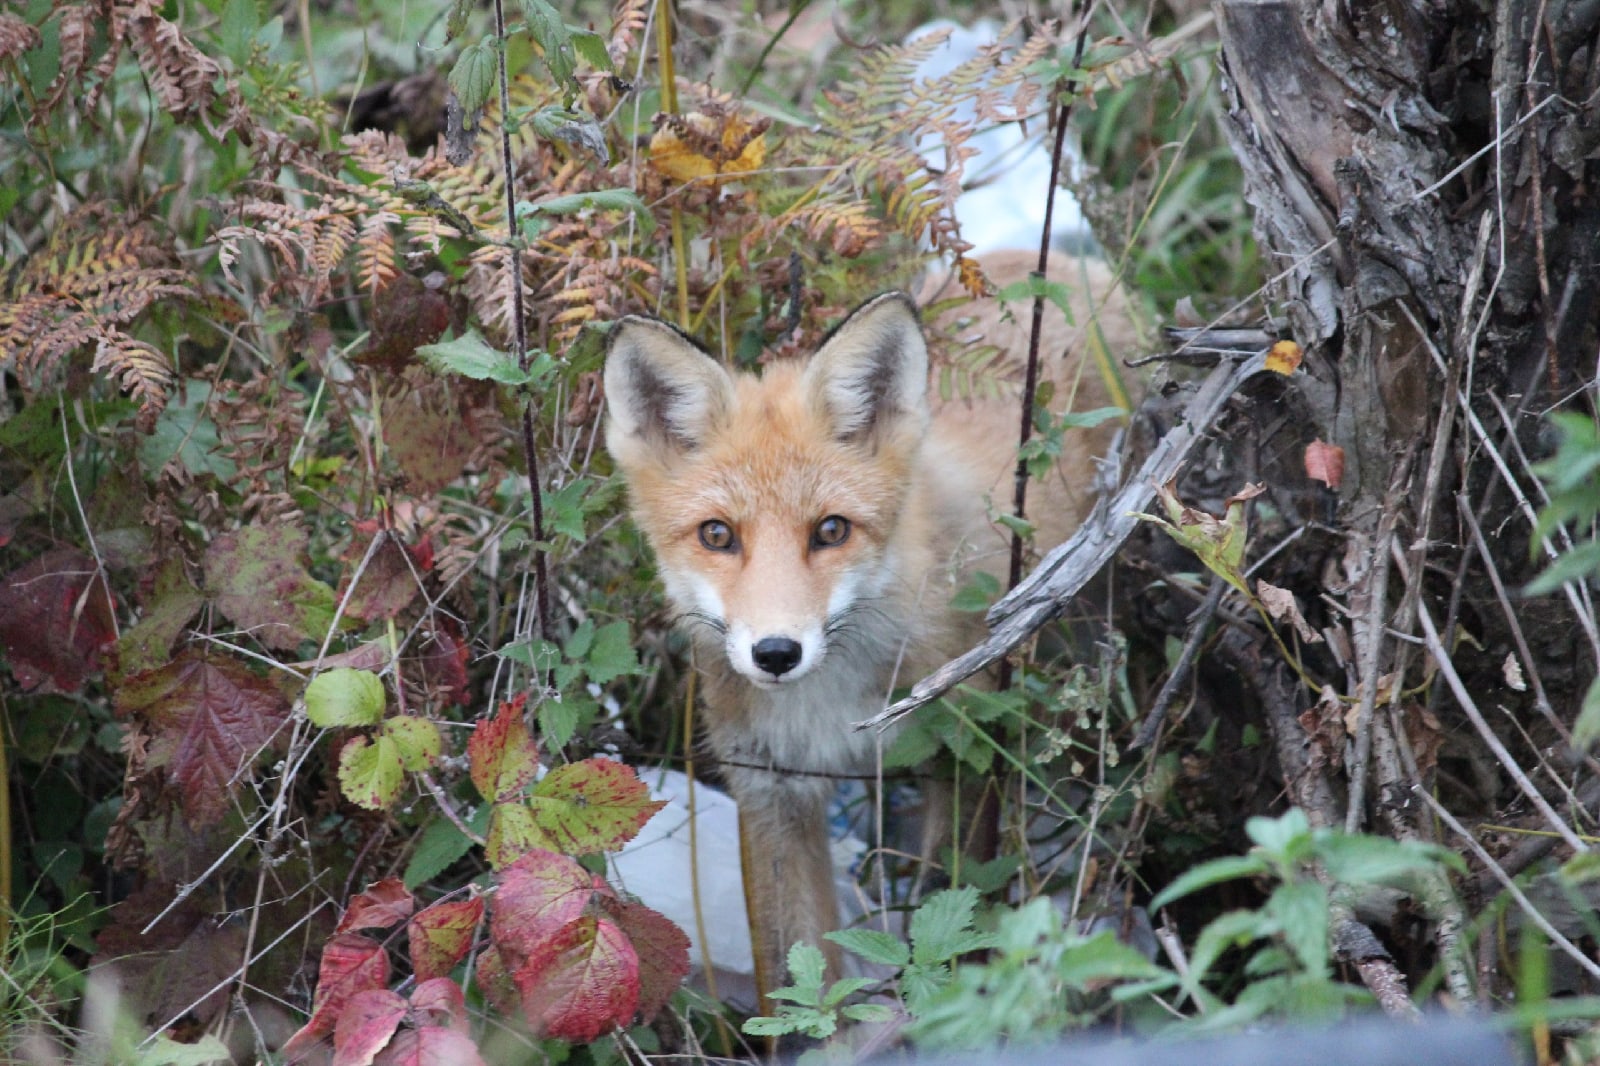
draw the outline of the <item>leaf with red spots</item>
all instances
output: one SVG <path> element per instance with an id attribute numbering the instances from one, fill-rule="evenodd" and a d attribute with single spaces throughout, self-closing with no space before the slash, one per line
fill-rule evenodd
<path id="1" fill-rule="evenodd" d="M 544 939 L 513 973 L 526 1018 L 537 1033 L 575 1042 L 588 1042 L 616 1026 L 628 1023 L 635 1014 L 639 999 L 639 959 L 627 936 L 612 921 L 584 915 L 562 927 L 557 933 Z"/>
<path id="2" fill-rule="evenodd" d="M 323 950 L 311 1017 L 279 1050 L 285 1061 L 292 1063 L 304 1058 L 327 1036 L 335 1031 L 336 1024 L 354 996 L 362 992 L 387 987 L 389 972 L 387 956 L 382 945 L 367 936 L 350 933 L 338 933 L 328 940 Z"/>
<path id="3" fill-rule="evenodd" d="M 553 769 L 536 787 L 529 801 L 536 823 L 547 837 L 544 846 L 570 855 L 620 850 L 665 803 L 651 800 L 648 787 L 630 766 L 609 759 L 592 758 Z"/>
<path id="4" fill-rule="evenodd" d="M 368 1066 L 392 1039 L 407 1011 L 406 1001 L 397 993 L 380 988 L 361 991 L 351 996 L 338 1017 L 333 1034 L 334 1052 L 331 1066 Z"/>
<path id="5" fill-rule="evenodd" d="M 520 695 L 513 700 L 503 703 L 493 717 L 479 720 L 468 742 L 470 776 L 480 795 L 492 802 L 503 802 L 514 797 L 533 781 L 539 766 L 538 750 L 523 721 L 526 695 Z"/>
<path id="6" fill-rule="evenodd" d="M 87 676 L 99 669 L 101 653 L 115 638 L 113 606 L 104 580 L 92 558 L 74 549 L 56 549 L 37 558 L 0 580 L 0 649 L 4 650 L 19 686 L 29 690 L 46 684 L 63 693 L 81 690 Z"/>
<path id="7" fill-rule="evenodd" d="M 419 981 L 445 977 L 466 956 L 472 945 L 474 934 L 484 913 L 482 898 L 471 898 L 466 900 L 437 902 L 416 913 L 408 923 L 409 949 L 414 972 Z"/>
<path id="8" fill-rule="evenodd" d="M 336 932 L 343 933 L 372 928 L 387 928 L 411 916 L 414 908 L 413 897 L 399 878 L 389 878 L 372 885 L 351 899 L 349 906 L 338 924 Z"/>
<path id="9" fill-rule="evenodd" d="M 147 754 L 150 766 L 166 766 L 173 783 L 178 787 L 186 818 L 196 828 L 216 823 L 225 812 L 239 780 L 274 737 L 287 718 L 291 707 L 281 692 L 235 659 L 186 650 L 168 665 L 127 678 L 113 696 L 118 715 L 137 718 L 152 735 Z"/>
<path id="10" fill-rule="evenodd" d="M 638 1009 L 645 1023 L 649 1023 L 682 984 L 689 971 L 689 939 L 681 928 L 665 916 L 643 904 L 610 898 L 602 900 L 602 908 L 626 934 L 638 957 L 640 986 Z"/>
<path id="11" fill-rule="evenodd" d="M 500 1013 L 506 1015 L 514 1014 L 520 1004 L 518 994 L 505 960 L 492 942 L 477 954 L 473 975 L 475 985 L 487 1003 Z"/>
<path id="12" fill-rule="evenodd" d="M 302 562 L 309 541 L 305 532 L 296 526 L 283 524 L 267 526 L 250 526 L 216 537 L 206 551 L 204 568 L 207 590 L 221 612 L 269 648 L 292 649 L 303 640 L 323 637 L 331 626 L 337 602 L 332 588 L 311 576 Z"/>
<path id="13" fill-rule="evenodd" d="M 490 926 L 492 938 L 512 972 L 521 968 L 522 961 L 546 939 L 582 914 L 593 895 L 592 876 L 574 860 L 548 851 L 536 850 L 524 855 L 496 875 L 500 886 L 493 897 Z"/>

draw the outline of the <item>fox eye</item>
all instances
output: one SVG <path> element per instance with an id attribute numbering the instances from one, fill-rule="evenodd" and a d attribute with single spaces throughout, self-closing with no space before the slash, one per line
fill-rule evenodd
<path id="1" fill-rule="evenodd" d="M 730 525 L 720 520 L 709 520 L 700 524 L 698 532 L 700 541 L 705 548 L 719 553 L 734 550 L 736 538 Z"/>
<path id="2" fill-rule="evenodd" d="M 817 523 L 812 535 L 812 547 L 831 547 L 840 545 L 848 539 L 852 529 L 850 520 L 840 515 L 829 515 Z"/>

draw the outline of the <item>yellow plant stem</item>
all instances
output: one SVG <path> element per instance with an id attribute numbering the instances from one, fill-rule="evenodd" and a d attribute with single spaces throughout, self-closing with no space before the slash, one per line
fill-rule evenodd
<path id="1" fill-rule="evenodd" d="M 10 813 L 9 778 L 6 744 L 6 732 L 9 716 L 3 694 L 0 694 L 0 964 L 6 960 L 11 918 L 12 842 Z"/>
<path id="2" fill-rule="evenodd" d="M 689 811 L 688 834 L 690 853 L 690 882 L 696 932 L 707 989 L 712 1000 L 721 1003 L 704 919 L 699 871 L 698 820 L 694 737 L 696 686 L 697 674 L 694 668 L 691 650 L 691 667 L 688 677 L 685 705 L 685 724 L 687 803 Z M 732 1037 L 723 1014 L 719 1012 L 714 1015 L 724 1057 L 730 1057 L 734 1054 Z"/>

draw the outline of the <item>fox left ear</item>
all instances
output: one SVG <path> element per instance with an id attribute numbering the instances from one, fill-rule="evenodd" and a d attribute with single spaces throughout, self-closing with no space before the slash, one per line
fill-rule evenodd
<path id="1" fill-rule="evenodd" d="M 927 389 L 928 353 L 914 303 L 905 293 L 893 292 L 878 296 L 860 306 L 826 338 L 805 371 L 806 385 L 834 422 L 836 437 L 841 440 L 861 440 L 894 424 L 907 425 L 919 434 L 928 421 Z"/>

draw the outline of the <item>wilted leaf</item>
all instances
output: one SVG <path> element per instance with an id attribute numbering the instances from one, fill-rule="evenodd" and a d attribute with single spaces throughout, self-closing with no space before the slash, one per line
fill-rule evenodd
<path id="1" fill-rule="evenodd" d="M 181 560 L 173 559 L 160 569 L 140 621 L 121 635 L 116 644 L 116 669 L 123 675 L 142 672 L 168 662 L 174 645 L 204 602 L 204 597 L 189 583 Z M 0 620 L 0 633 L 5 623 Z"/>
<path id="2" fill-rule="evenodd" d="M 1502 672 L 1506 685 L 1515 691 L 1522 692 L 1527 690 L 1527 684 L 1515 652 L 1508 652 L 1502 664 Z"/>
<path id="3" fill-rule="evenodd" d="M 492 938 L 509 966 L 516 968 L 537 945 L 583 913 L 593 894 L 593 876 L 574 860 L 548 851 L 532 851 L 524 855 L 496 875 L 499 887 L 492 900 L 490 929 Z"/>
<path id="4" fill-rule="evenodd" d="M 444 277 L 437 274 L 426 281 L 409 274 L 398 274 L 373 295 L 372 327 L 367 349 L 352 360 L 360 365 L 375 367 L 393 373 L 403 369 L 421 346 L 433 344 L 451 324 L 450 304 L 440 285 L 429 284 L 434 279 Z"/>
<path id="5" fill-rule="evenodd" d="M 479 720 L 468 742 L 469 773 L 480 795 L 492 802 L 502 802 L 514 797 L 533 781 L 539 765 L 538 750 L 523 721 L 526 696 L 521 695 L 502 704 L 493 717 Z"/>
<path id="6" fill-rule="evenodd" d="M 726 178 L 758 170 L 765 162 L 764 133 L 771 123 L 766 119 L 751 120 L 734 111 L 710 110 L 664 117 L 662 126 L 652 137 L 649 149 L 648 166 L 679 183 L 706 178 Z"/>
<path id="7" fill-rule="evenodd" d="M 1176 479 L 1157 487 L 1157 495 L 1167 514 L 1166 518 L 1141 513 L 1136 516 L 1161 526 L 1183 547 L 1194 553 L 1207 568 L 1245 595 L 1250 594 L 1240 569 L 1248 539 L 1248 530 L 1244 503 L 1265 491 L 1263 484 L 1249 484 L 1228 499 L 1226 515 L 1221 519 L 1182 503 L 1176 495 Z"/>
<path id="8" fill-rule="evenodd" d="M 1265 364 L 1267 369 L 1286 376 L 1293 374 L 1300 365 L 1303 357 L 1302 350 L 1298 344 L 1289 340 L 1281 340 L 1273 344 L 1269 351 Z"/>
<path id="9" fill-rule="evenodd" d="M 1329 489 L 1338 490 L 1342 483 L 1345 456 L 1343 448 L 1315 439 L 1307 446 L 1305 454 L 1305 467 L 1308 478 L 1323 482 Z"/>
<path id="10" fill-rule="evenodd" d="M 386 928 L 404 920 L 412 914 L 416 901 L 398 878 L 388 878 L 370 886 L 352 898 L 346 911 L 335 929 L 338 933 L 354 932 L 370 928 Z"/>
<path id="11" fill-rule="evenodd" d="M 689 939 L 682 929 L 662 914 L 640 903 L 607 898 L 603 901 L 605 911 L 626 935 L 638 958 L 640 988 L 638 1010 L 644 1023 L 649 1024 L 681 985 L 689 970 Z"/>
<path id="12" fill-rule="evenodd" d="M 437 619 L 419 653 L 419 660 L 425 683 L 443 698 L 458 705 L 465 705 L 471 698 L 467 668 L 471 650 L 464 640 L 457 624 L 451 619 Z"/>
<path id="13" fill-rule="evenodd" d="M 307 716 L 314 725 L 324 728 L 369 726 L 381 721 L 386 704 L 386 693 L 381 679 L 369 671 L 337 667 L 317 675 L 307 686 L 304 696 Z"/>
<path id="14" fill-rule="evenodd" d="M 636 1012 L 639 996 L 639 959 L 626 935 L 610 921 L 586 915 L 571 922 L 540 942 L 513 974 L 528 1023 L 540 1034 L 579 1043 L 590 1042 L 606 1031 L 629 1022 Z"/>
<path id="15" fill-rule="evenodd" d="M 1269 616 L 1276 621 L 1289 621 L 1295 629 L 1301 640 L 1309 644 L 1321 643 L 1323 639 L 1305 620 L 1291 591 L 1273 585 L 1263 580 L 1257 580 L 1257 595 Z"/>
<path id="16" fill-rule="evenodd" d="M 245 944 L 244 929 L 235 923 L 217 923 L 209 907 L 194 896 L 173 904 L 177 886 L 153 879 L 111 909 L 109 922 L 95 935 L 95 953 L 90 962 L 93 973 L 110 981 L 109 991 L 118 996 L 119 1010 L 148 1026 L 154 1027 L 180 1014 L 190 1014 L 203 1025 L 215 1020 L 227 1006 L 229 981 Z"/>
<path id="17" fill-rule="evenodd" d="M 234 659 L 188 651 L 166 666 L 127 678 L 113 696 L 118 715 L 138 717 L 150 732 L 149 761 L 152 766 L 165 765 L 174 784 L 179 788 L 185 815 L 192 826 L 201 827 L 219 821 L 238 785 L 238 779 L 275 735 L 289 715 L 289 703 L 275 687 Z"/>
<path id="18" fill-rule="evenodd" d="M 484 912 L 483 900 L 478 896 L 463 900 L 437 902 L 416 913 L 408 924 L 409 948 L 413 969 L 418 979 L 425 982 L 430 978 L 445 977 L 466 956 L 472 945 L 473 936 Z"/>
<path id="19" fill-rule="evenodd" d="M 338 1016 L 333 1037 L 334 1049 L 333 1066 L 368 1066 L 393 1037 L 406 1013 L 407 1003 L 399 994 L 382 988 L 365 990 L 352 995 Z"/>
<path id="20" fill-rule="evenodd" d="M 432 554 L 425 543 L 420 551 L 409 550 L 394 530 L 361 530 L 358 523 L 358 532 L 370 533 L 369 537 L 359 537 L 348 556 L 350 568 L 341 580 L 338 596 L 349 616 L 366 621 L 392 618 L 410 604 L 420 590 L 419 577 L 431 568 Z M 364 557 L 366 564 L 353 591 L 348 587 Z M 367 554 L 373 538 L 382 538 L 368 559 Z"/>
<path id="21" fill-rule="evenodd" d="M 0 584 L 0 648 L 4 648 L 18 685 L 27 690 L 47 683 L 62 692 L 75 692 L 83 686 L 86 676 L 98 669 L 102 651 L 117 637 L 108 589 L 93 559 L 74 549 L 57 549 L 37 558 L 8 575 Z"/>
<path id="22" fill-rule="evenodd" d="M 364 991 L 384 989 L 388 982 L 389 970 L 387 956 L 382 945 L 368 937 L 351 933 L 339 933 L 330 938 L 323 949 L 311 1017 L 279 1050 L 286 1062 L 292 1063 L 304 1058 L 327 1036 L 333 1033 L 339 1018 L 353 997 Z"/>
<path id="23" fill-rule="evenodd" d="M 539 782 L 528 802 L 537 823 L 549 842 L 545 846 L 571 855 L 620 850 L 665 802 L 651 800 L 648 787 L 630 767 L 610 759 L 593 758 L 555 768 Z"/>
<path id="24" fill-rule="evenodd" d="M 408 490 L 418 494 L 438 492 L 462 473 L 475 443 L 465 415 L 462 383 L 434 380 L 415 387 L 398 389 L 384 394 L 383 441 L 406 478 Z"/>
<path id="25" fill-rule="evenodd" d="M 308 543 L 307 533 L 294 525 L 252 525 L 216 537 L 206 551 L 204 563 L 206 590 L 221 612 L 269 648 L 292 649 L 303 640 L 323 637 L 331 626 L 336 605 L 333 588 L 311 576 L 302 562 Z"/>

